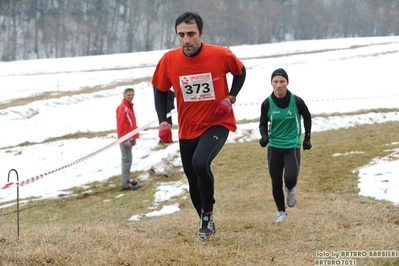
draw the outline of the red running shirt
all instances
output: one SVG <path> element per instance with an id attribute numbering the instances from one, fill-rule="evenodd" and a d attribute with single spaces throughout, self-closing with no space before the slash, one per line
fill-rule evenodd
<path id="1" fill-rule="evenodd" d="M 161 91 L 166 92 L 173 86 L 176 96 L 179 130 L 179 139 L 192 139 L 199 136 L 210 127 L 216 125 L 221 125 L 234 132 L 236 131 L 236 122 L 233 110 L 227 115 L 222 117 L 214 114 L 215 109 L 222 99 L 228 95 L 229 91 L 226 74 L 241 75 L 243 64 L 228 48 L 202 43 L 202 49 L 200 53 L 194 57 L 190 57 L 183 54 L 182 48 L 176 48 L 165 53 L 158 63 L 152 79 L 152 84 Z"/>

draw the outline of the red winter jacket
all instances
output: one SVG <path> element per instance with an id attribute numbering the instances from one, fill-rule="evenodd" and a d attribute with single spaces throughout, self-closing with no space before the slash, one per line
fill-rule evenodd
<path id="1" fill-rule="evenodd" d="M 133 130 L 137 128 L 136 120 L 134 111 L 133 107 L 133 103 L 131 103 L 127 100 L 123 99 L 121 104 L 117 107 L 116 111 L 117 125 L 117 132 L 118 138 L 122 137 Z M 137 139 L 139 136 L 138 132 L 137 134 L 133 135 L 133 139 Z"/>

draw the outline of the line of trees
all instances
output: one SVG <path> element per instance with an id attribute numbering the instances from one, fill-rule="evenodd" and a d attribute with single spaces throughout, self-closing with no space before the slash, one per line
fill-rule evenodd
<path id="1" fill-rule="evenodd" d="M 245 44 L 257 44 L 295 40 L 394 35 L 399 35 L 399 0 L 216 0 L 64 0 L 0 0 L 0 60 L 5 61 L 84 56 L 168 49 L 178 45 L 174 30 L 174 24 L 176 17 L 185 11 L 197 11 L 204 18 L 205 41 L 216 44 L 230 46 Z"/>

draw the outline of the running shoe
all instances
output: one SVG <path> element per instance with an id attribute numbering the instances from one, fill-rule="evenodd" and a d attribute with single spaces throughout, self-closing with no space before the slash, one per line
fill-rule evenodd
<path id="1" fill-rule="evenodd" d="M 295 188 L 293 188 L 289 190 L 286 186 L 287 198 L 287 205 L 290 207 L 294 207 L 294 206 L 296 203 L 296 195 L 294 189 Z"/>
<path id="2" fill-rule="evenodd" d="M 211 236 L 216 233 L 216 230 L 215 225 L 213 221 L 213 214 L 211 213 L 202 213 L 201 215 L 201 219 L 198 233 L 198 237 L 197 239 L 201 241 L 207 241 L 210 237 Z"/>
<path id="3" fill-rule="evenodd" d="M 288 217 L 287 216 L 287 212 L 283 211 L 279 211 L 277 214 L 277 218 L 276 218 L 275 222 L 278 223 L 287 221 Z"/>

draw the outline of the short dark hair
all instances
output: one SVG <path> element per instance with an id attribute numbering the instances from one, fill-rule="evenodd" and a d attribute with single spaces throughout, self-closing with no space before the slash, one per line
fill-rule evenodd
<path id="1" fill-rule="evenodd" d="M 177 25 L 178 25 L 182 23 L 193 24 L 192 20 L 193 21 L 194 20 L 198 27 L 200 34 L 203 29 L 203 21 L 200 15 L 196 12 L 185 12 L 178 17 L 175 22 L 175 31 L 177 34 Z"/>
<path id="2" fill-rule="evenodd" d="M 132 88 L 127 88 L 124 90 L 124 94 L 125 96 L 127 92 L 133 92 L 134 94 L 134 89 Z"/>

